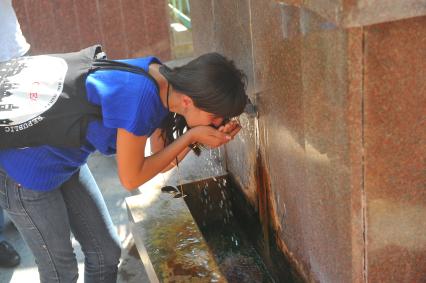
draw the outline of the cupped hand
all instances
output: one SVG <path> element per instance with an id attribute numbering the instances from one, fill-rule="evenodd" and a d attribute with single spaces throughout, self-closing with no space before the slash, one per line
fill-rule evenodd
<path id="1" fill-rule="evenodd" d="M 227 134 L 233 139 L 237 133 L 241 130 L 241 126 L 240 125 L 237 121 L 233 120 L 230 121 L 224 125 L 218 128 L 219 131 Z"/>
<path id="2" fill-rule="evenodd" d="M 199 143 L 203 145 L 207 146 L 211 148 L 216 148 L 230 141 L 235 136 L 239 129 L 235 129 L 229 133 L 223 132 L 223 130 L 216 129 L 210 126 L 197 126 L 190 129 L 189 132 L 191 139 L 191 143 Z"/>

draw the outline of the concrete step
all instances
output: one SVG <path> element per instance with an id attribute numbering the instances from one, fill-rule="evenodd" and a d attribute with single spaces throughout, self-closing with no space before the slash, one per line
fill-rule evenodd
<path id="1" fill-rule="evenodd" d="M 158 187 L 153 186 L 145 189 L 138 195 L 126 198 L 126 200 L 133 237 L 150 282 L 192 282 L 196 280 L 200 282 L 227 282 L 225 278 L 221 273 L 213 255 L 204 239 L 183 198 L 175 198 L 173 193 L 165 192 Z"/>

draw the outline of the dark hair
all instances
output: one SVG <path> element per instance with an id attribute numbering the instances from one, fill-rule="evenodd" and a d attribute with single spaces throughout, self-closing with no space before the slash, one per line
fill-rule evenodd
<path id="1" fill-rule="evenodd" d="M 164 76 L 174 89 L 188 96 L 192 99 L 195 106 L 205 111 L 227 119 L 240 115 L 244 111 L 248 98 L 245 91 L 246 87 L 246 76 L 241 70 L 237 69 L 233 62 L 218 53 L 207 53 L 191 61 L 185 65 L 171 69 L 163 64 L 159 71 Z M 162 123 L 161 127 L 166 146 L 174 141 L 175 137 L 182 135 L 188 126 L 183 116 L 175 113 L 169 113 Z"/>

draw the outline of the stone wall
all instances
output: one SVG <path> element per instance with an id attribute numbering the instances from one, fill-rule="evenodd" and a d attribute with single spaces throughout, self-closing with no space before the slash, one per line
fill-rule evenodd
<path id="1" fill-rule="evenodd" d="M 113 0 L 91 1 L 82 0 L 64 1 L 18 1 L 14 0 L 13 4 L 24 34 L 31 45 L 31 54 L 40 54 L 69 52 L 76 51 L 94 44 L 101 43 L 111 59 L 124 58 L 130 58 L 151 55 L 157 56 L 162 60 L 171 60 L 171 49 L 168 24 L 169 20 L 166 0 L 135 0 L 117 1 Z"/>
<path id="2" fill-rule="evenodd" d="M 281 250 L 292 262 L 294 267 L 309 282 L 422 282 L 426 276 L 426 251 L 426 181 L 425 166 L 426 52 L 426 15 L 424 1 L 396 1 L 403 9 L 392 9 L 383 1 L 343 1 L 191 0 L 191 11 L 195 52 L 199 54 L 211 51 L 218 51 L 233 59 L 246 73 L 249 81 L 248 92 L 251 99 L 258 107 L 259 119 L 253 119 L 242 115 L 241 122 L 244 128 L 238 138 L 226 147 L 227 168 L 238 182 L 250 203 L 258 210 L 260 220 L 277 234 L 276 241 Z"/>

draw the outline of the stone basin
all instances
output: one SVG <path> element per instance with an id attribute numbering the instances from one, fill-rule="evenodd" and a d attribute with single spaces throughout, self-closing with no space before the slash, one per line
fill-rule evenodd
<path id="1" fill-rule="evenodd" d="M 216 177 L 195 181 L 181 185 L 178 192 L 174 192 L 170 187 L 162 190 L 157 185 L 142 189 L 140 194 L 130 197 L 126 199 L 132 231 L 139 254 L 151 282 L 273 282 L 257 252 L 246 238 L 235 219 L 231 201 L 228 174 Z"/>

